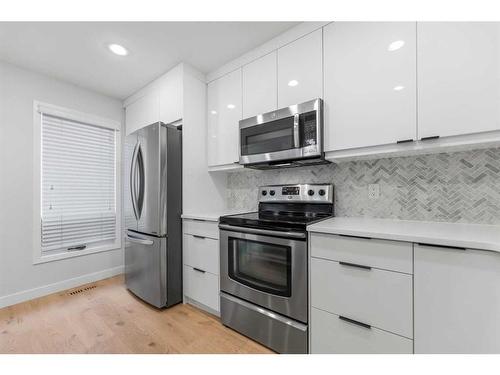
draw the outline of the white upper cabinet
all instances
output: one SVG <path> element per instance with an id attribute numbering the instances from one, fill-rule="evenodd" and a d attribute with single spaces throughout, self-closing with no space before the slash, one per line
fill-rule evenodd
<path id="1" fill-rule="evenodd" d="M 500 24 L 494 22 L 488 23 L 462 22 L 418 23 L 417 31 L 418 61 L 418 138 L 438 136 L 442 137 L 490 131 L 500 129 Z"/>
<path id="2" fill-rule="evenodd" d="M 280 108 L 302 103 L 317 98 L 322 98 L 323 94 L 322 75 L 322 29 L 319 29 L 279 49 L 278 50 L 278 107 Z"/>
<path id="3" fill-rule="evenodd" d="M 183 74 L 177 74 L 164 81 L 159 91 L 160 99 L 160 120 L 167 124 L 178 120 L 182 118 L 183 100 Z"/>
<path id="4" fill-rule="evenodd" d="M 159 93 L 156 91 L 152 91 L 141 97 L 126 107 L 126 134 L 129 134 L 141 128 L 152 124 L 152 123 L 160 121 L 160 104 Z"/>
<path id="5" fill-rule="evenodd" d="M 233 164 L 239 161 L 239 121 L 242 117 L 242 107 L 241 68 L 207 84 L 208 86 L 208 158 L 208 163 L 209 167 L 228 165 Z"/>
<path id="6" fill-rule="evenodd" d="M 277 109 L 277 52 L 274 51 L 242 67 L 243 110 L 243 118 L 251 117 Z"/>
<path id="7" fill-rule="evenodd" d="M 324 28 L 324 88 L 325 110 L 325 151 L 331 151 L 362 147 L 383 145 L 416 139 L 416 24 L 412 22 L 334 22 Z"/>
<path id="8" fill-rule="evenodd" d="M 135 94 L 139 98 L 126 106 L 126 132 L 129 134 L 139 129 L 160 121 L 167 124 L 173 122 L 182 118 L 183 108 L 183 72 L 182 67 L 178 66 L 154 82 L 148 87 Z"/>

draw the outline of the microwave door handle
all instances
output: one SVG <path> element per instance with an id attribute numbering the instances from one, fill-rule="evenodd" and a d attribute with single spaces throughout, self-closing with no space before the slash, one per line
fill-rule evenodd
<path id="1" fill-rule="evenodd" d="M 298 113 L 294 115 L 293 135 L 294 144 L 294 148 L 299 148 L 299 115 Z"/>

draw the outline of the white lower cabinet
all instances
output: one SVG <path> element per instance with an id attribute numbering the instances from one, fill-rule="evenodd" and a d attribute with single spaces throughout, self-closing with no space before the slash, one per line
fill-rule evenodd
<path id="1" fill-rule="evenodd" d="M 206 306 L 215 311 L 219 312 L 219 276 L 185 265 L 184 266 L 184 294 L 189 298 Z"/>
<path id="2" fill-rule="evenodd" d="M 415 245 L 415 353 L 500 353 L 500 253 L 487 251 Z"/>
<path id="3" fill-rule="evenodd" d="M 218 223 L 214 221 L 187 219 L 183 219 L 183 277 L 184 283 L 183 288 L 184 298 L 185 302 L 193 304 L 211 313 L 215 314 L 219 314 L 219 240 Z"/>
<path id="4" fill-rule="evenodd" d="M 310 238 L 310 297 L 310 353 L 396 353 L 437 354 L 444 353 L 467 354 L 479 354 L 500 353 L 500 252 L 447 247 L 442 245 L 422 244 L 311 233 Z"/>
<path id="5" fill-rule="evenodd" d="M 311 307 L 311 353 L 413 353 L 413 285 L 412 244 L 393 241 L 386 241 L 313 233 L 311 237 L 310 283 Z M 391 270 L 404 269 L 407 273 Z"/>
<path id="6" fill-rule="evenodd" d="M 327 354 L 331 353 L 342 354 L 382 354 L 386 353 L 401 354 L 409 354 L 413 353 L 413 340 L 372 327 L 364 327 L 341 319 L 338 315 L 314 308 L 312 308 L 311 319 L 311 353 L 316 354 Z"/>

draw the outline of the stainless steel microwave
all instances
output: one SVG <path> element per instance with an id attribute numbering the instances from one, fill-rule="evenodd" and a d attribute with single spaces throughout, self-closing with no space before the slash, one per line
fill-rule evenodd
<path id="1" fill-rule="evenodd" d="M 239 163 L 247 167 L 262 169 L 281 167 L 290 167 L 307 164 L 320 164 L 325 163 L 323 149 L 323 102 L 320 98 L 291 106 L 239 121 L 240 147 L 240 156 Z"/>

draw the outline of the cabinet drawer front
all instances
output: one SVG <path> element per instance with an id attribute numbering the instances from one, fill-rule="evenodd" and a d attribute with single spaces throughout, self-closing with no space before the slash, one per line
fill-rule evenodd
<path id="1" fill-rule="evenodd" d="M 348 237 L 336 235 L 312 233 L 311 236 L 311 253 L 313 257 L 323 258 L 338 261 L 360 264 L 372 267 L 407 273 L 413 273 L 412 260 L 413 247 L 411 243 L 395 241 L 359 238 L 355 237 Z"/>
<path id="2" fill-rule="evenodd" d="M 183 233 L 188 234 L 197 235 L 207 237 L 214 239 L 219 239 L 219 233 L 218 222 L 198 220 L 188 219 L 184 219 L 183 224 Z"/>
<path id="3" fill-rule="evenodd" d="M 189 266 L 184 265 L 184 295 L 216 311 L 219 311 L 219 280 L 218 276 L 207 272 L 200 272 Z"/>
<path id="4" fill-rule="evenodd" d="M 409 339 L 374 328 L 367 328 L 339 319 L 338 315 L 330 313 L 313 308 L 311 316 L 311 353 L 316 354 L 413 354 L 413 340 Z"/>
<path id="5" fill-rule="evenodd" d="M 184 264 L 189 266 L 207 271 L 214 274 L 219 275 L 219 241 L 208 237 L 201 237 L 196 235 L 186 234 L 184 236 L 184 247 L 183 251 L 184 257 Z"/>
<path id="6" fill-rule="evenodd" d="M 311 263 L 311 303 L 313 307 L 351 318 L 378 328 L 410 338 L 413 338 L 413 328 L 412 275 L 376 269 L 366 269 L 343 265 L 338 262 L 312 258 Z"/>

